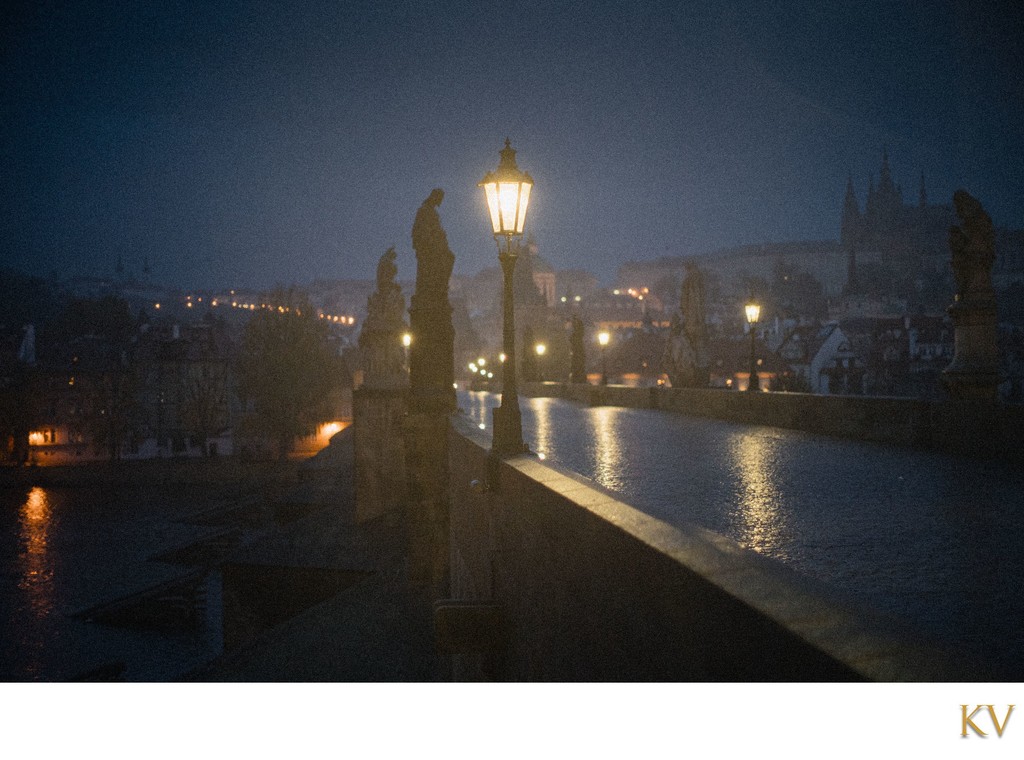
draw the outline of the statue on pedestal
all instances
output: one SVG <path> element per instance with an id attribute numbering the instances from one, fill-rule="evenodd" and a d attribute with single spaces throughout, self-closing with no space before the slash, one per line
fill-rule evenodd
<path id="1" fill-rule="evenodd" d="M 955 300 L 948 310 L 954 325 L 954 358 L 942 374 L 942 381 L 951 395 L 958 399 L 996 400 L 1000 377 L 998 348 L 996 299 L 991 277 L 995 256 L 994 236 L 991 219 L 978 200 L 962 189 L 954 193 L 954 205 L 961 224 L 950 229 L 951 262 L 956 286 Z"/>
<path id="2" fill-rule="evenodd" d="M 407 386 L 408 382 L 405 367 L 405 352 L 401 342 L 401 335 L 408 329 L 404 319 L 405 301 L 401 288 L 395 280 L 397 274 L 396 253 L 392 246 L 381 256 L 377 269 L 377 289 L 368 299 L 367 314 L 358 340 L 363 356 L 364 377 L 363 386 L 370 388 L 394 388 Z"/>
<path id="3" fill-rule="evenodd" d="M 709 362 L 706 320 L 706 293 L 703 275 L 692 260 L 685 263 L 685 275 L 680 298 L 680 312 L 673 316 L 669 338 L 663 358 L 663 363 L 673 387 L 707 387 L 709 380 Z"/>
<path id="4" fill-rule="evenodd" d="M 454 371 L 454 331 L 448 289 L 455 258 L 449 246 L 437 209 L 445 196 L 442 190 L 434 189 L 417 211 L 411 234 L 417 261 L 416 288 L 409 313 L 411 329 L 409 413 L 405 421 L 405 458 L 408 492 L 407 532 L 409 543 L 408 576 L 413 585 L 430 587 L 435 599 L 448 595 L 449 526 L 448 483 L 448 442 L 449 414 L 455 410 Z"/>
<path id="5" fill-rule="evenodd" d="M 952 254 L 952 267 L 957 288 L 955 297 L 957 301 L 963 300 L 969 293 L 986 294 L 992 290 L 991 271 L 995 258 L 993 225 L 991 219 L 977 200 L 964 190 L 958 190 L 954 195 L 954 205 L 962 223 L 960 227 L 955 226 L 950 229 L 950 247 Z"/>
<path id="6" fill-rule="evenodd" d="M 450 412 L 455 409 L 454 382 L 454 332 L 448 295 L 449 281 L 455 258 L 449 246 L 437 209 L 444 197 L 443 189 L 434 189 L 418 210 L 413 224 L 411 236 L 417 260 L 416 288 L 410 310 L 410 320 L 413 339 L 410 356 L 410 378 L 413 408 L 417 410 Z"/>

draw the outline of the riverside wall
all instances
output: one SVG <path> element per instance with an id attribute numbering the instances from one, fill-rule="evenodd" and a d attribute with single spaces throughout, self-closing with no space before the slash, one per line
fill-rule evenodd
<path id="1" fill-rule="evenodd" d="M 747 424 L 774 426 L 839 437 L 921 447 L 960 455 L 989 457 L 1024 463 L 1024 447 L 1019 445 L 1020 430 L 1024 428 L 1024 406 L 980 401 L 927 401 L 907 398 L 823 395 L 779 392 L 750 393 L 718 389 L 606 386 L 547 382 L 522 384 L 520 393 L 525 396 L 565 398 L 585 405 L 605 405 L 656 409 Z"/>
<path id="2" fill-rule="evenodd" d="M 891 622 L 841 603 L 825 588 L 721 536 L 696 527 L 681 530 L 642 513 L 585 478 L 541 462 L 529 454 L 500 460 L 489 455 L 489 440 L 465 420 L 455 418 L 450 433 L 450 477 L 451 599 L 441 604 L 450 610 L 458 604 L 485 611 L 483 632 L 453 654 L 453 675 L 460 680 L 602 681 L 731 681 L 984 680 L 984 675 L 950 655 L 901 633 Z"/>

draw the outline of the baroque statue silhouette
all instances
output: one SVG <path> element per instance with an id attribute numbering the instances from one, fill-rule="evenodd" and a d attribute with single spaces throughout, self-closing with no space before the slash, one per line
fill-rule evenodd
<path id="1" fill-rule="evenodd" d="M 393 246 L 383 254 L 378 262 L 376 291 L 368 298 L 367 313 L 358 341 L 363 354 L 364 376 L 364 386 L 371 388 L 384 388 L 401 387 L 407 384 L 404 349 L 401 345 L 401 335 L 406 329 L 404 318 L 405 300 L 400 287 L 395 280 L 398 271 L 395 262 L 397 254 Z"/>
<path id="2" fill-rule="evenodd" d="M 413 408 L 425 410 L 454 409 L 454 331 L 451 318 L 452 310 L 448 299 L 449 279 L 453 268 L 455 257 L 451 250 L 437 210 L 444 197 L 443 189 L 433 189 L 416 213 L 411 234 L 417 261 L 416 285 L 410 310 L 410 322 L 413 339 L 410 352 L 411 403 Z"/>
<path id="3" fill-rule="evenodd" d="M 995 249 L 992 222 L 979 201 L 964 190 L 958 190 L 954 195 L 954 206 L 962 224 L 950 228 L 949 244 L 956 291 L 953 304 L 947 309 L 954 326 L 954 358 L 942 374 L 942 382 L 953 398 L 997 401 L 1000 376 L 1000 359 L 997 336 L 997 305 L 991 274 L 995 258 Z"/>
<path id="4" fill-rule="evenodd" d="M 448 304 L 448 286 L 455 258 L 449 247 L 446 234 L 441 224 L 437 208 L 444 199 L 444 191 L 435 188 L 417 211 L 412 230 L 412 242 L 417 258 L 416 297 L 418 302 L 428 302 L 432 305 Z"/>

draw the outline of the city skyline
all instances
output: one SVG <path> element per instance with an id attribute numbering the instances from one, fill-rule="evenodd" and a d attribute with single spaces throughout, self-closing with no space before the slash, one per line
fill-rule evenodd
<path id="1" fill-rule="evenodd" d="M 112 273 L 119 258 L 137 272 L 147 260 L 154 280 L 184 287 L 227 286 L 262 288 L 317 279 L 370 278 L 380 254 L 394 244 L 402 278 L 415 271 L 409 233 L 416 208 L 436 185 L 447 192 L 440 214 L 456 258 L 456 274 L 470 274 L 497 263 L 478 182 L 494 166 L 506 135 L 537 182 L 528 228 L 555 269 L 586 268 L 608 284 L 623 261 L 702 253 L 737 245 L 812 239 L 835 240 L 848 176 L 862 201 L 884 150 L 907 199 L 914 194 L 923 171 L 931 203 L 948 203 L 954 190 L 964 186 L 980 199 L 999 227 L 1024 228 L 1020 163 L 1009 160 L 1024 136 L 1024 96 L 1012 62 L 1019 59 L 1023 13 L 1017 5 L 995 3 L 982 10 L 950 2 L 925 10 L 890 4 L 813 6 L 598 5 L 579 17 L 573 5 L 525 3 L 493 10 L 471 5 L 308 4 L 298 9 L 262 8 L 240 3 L 123 11 L 95 1 L 76 8 L 26 6 L 4 32 L 3 209 L 0 220 L 5 242 L 0 262 L 39 274 Z"/>

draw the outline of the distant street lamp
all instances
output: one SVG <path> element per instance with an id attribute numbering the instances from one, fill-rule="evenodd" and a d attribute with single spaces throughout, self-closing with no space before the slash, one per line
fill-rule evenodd
<path id="1" fill-rule="evenodd" d="M 543 367 L 543 363 L 542 359 L 546 352 L 546 344 L 542 343 L 536 343 L 535 349 L 538 359 L 537 367 L 539 379 L 542 383 L 544 379 Z"/>
<path id="2" fill-rule="evenodd" d="M 760 316 L 760 306 L 756 303 L 752 302 L 745 305 L 745 311 L 750 333 L 750 379 L 748 383 L 748 391 L 756 391 L 760 390 L 759 380 L 755 355 L 755 328 Z"/>
<path id="3" fill-rule="evenodd" d="M 528 173 L 518 170 L 515 159 L 516 151 L 511 147 L 510 140 L 506 139 L 504 149 L 500 151 L 500 162 L 496 171 L 487 173 L 479 184 L 484 190 L 494 237 L 499 249 L 498 257 L 503 271 L 503 352 L 505 356 L 502 378 L 502 393 L 500 405 L 494 411 L 492 452 L 499 455 L 514 455 L 526 451 L 522 436 L 521 412 L 518 401 L 515 356 L 515 344 L 513 276 L 517 255 L 512 246 L 512 238 L 523 234 L 533 180 Z M 500 241 L 504 237 L 504 251 Z"/>
<path id="4" fill-rule="evenodd" d="M 610 334 L 606 331 L 602 331 L 597 336 L 600 347 L 602 370 L 601 381 L 601 385 L 608 385 L 606 354 L 606 348 L 610 341 Z"/>

